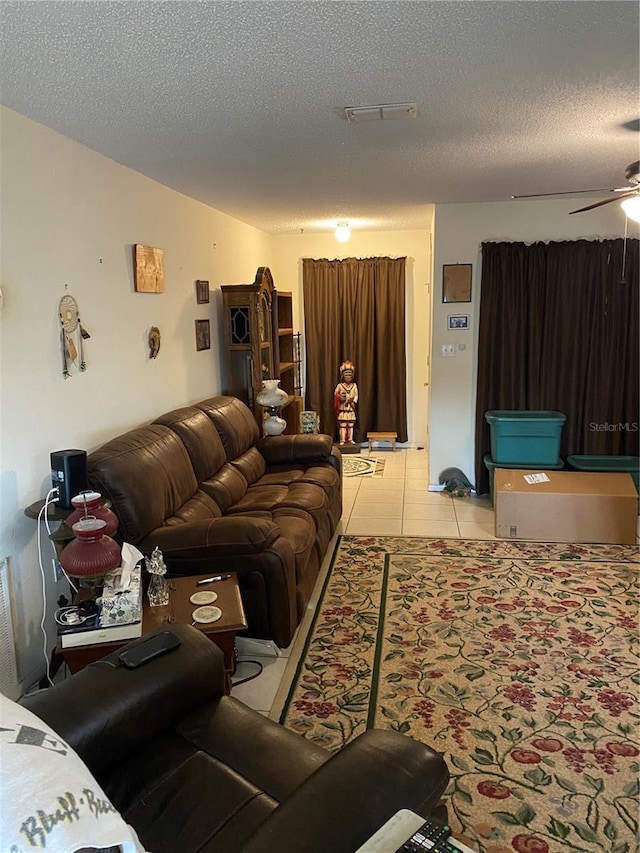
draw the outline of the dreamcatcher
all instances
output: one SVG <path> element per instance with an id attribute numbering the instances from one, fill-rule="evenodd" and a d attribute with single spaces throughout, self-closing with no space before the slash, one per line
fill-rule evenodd
<path id="1" fill-rule="evenodd" d="M 83 339 L 90 339 L 90 334 L 82 327 L 77 304 L 75 299 L 67 293 L 61 299 L 59 305 L 59 314 L 61 330 L 61 339 L 63 374 L 66 379 L 70 376 L 70 363 L 75 364 L 81 372 L 86 369 L 83 348 Z"/>

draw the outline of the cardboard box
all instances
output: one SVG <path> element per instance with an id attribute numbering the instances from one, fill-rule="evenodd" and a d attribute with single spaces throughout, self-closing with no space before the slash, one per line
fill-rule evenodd
<path id="1" fill-rule="evenodd" d="M 611 474 L 556 471 L 517 470 L 504 468 L 494 470 L 495 517 L 495 535 L 499 538 L 558 542 L 635 544 L 638 513 L 638 497 L 631 475 L 624 473 Z"/>

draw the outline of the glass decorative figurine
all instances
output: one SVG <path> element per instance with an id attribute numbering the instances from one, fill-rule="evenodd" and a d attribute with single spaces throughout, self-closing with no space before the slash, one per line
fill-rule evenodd
<path id="1" fill-rule="evenodd" d="M 157 546 L 153 551 L 150 558 L 145 556 L 146 569 L 150 573 L 151 577 L 147 593 L 149 600 L 150 606 L 155 607 L 169 605 L 169 587 L 165 575 L 167 570 L 162 553 Z"/>

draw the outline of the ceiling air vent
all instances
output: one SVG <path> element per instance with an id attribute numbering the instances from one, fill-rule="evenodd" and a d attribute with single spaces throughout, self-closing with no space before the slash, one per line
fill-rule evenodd
<path id="1" fill-rule="evenodd" d="M 417 113 L 417 107 L 416 103 L 401 103 L 399 104 L 391 104 L 364 106 L 346 107 L 345 113 L 348 123 L 354 123 L 399 119 L 411 119 L 416 117 Z"/>

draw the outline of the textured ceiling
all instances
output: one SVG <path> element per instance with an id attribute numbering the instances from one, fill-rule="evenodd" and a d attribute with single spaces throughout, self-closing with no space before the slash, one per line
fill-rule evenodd
<path id="1" fill-rule="evenodd" d="M 624 185 L 625 166 L 638 158 L 638 133 L 623 126 L 639 117 L 639 5 L 635 2 L 448 2 L 441 0 L 415 2 L 235 1 L 222 2 L 9 2 L 0 2 L 0 93 L 3 104 L 183 193 L 271 233 L 323 230 L 342 218 L 366 230 L 425 228 L 428 204 L 509 200 L 515 194 Z M 349 124 L 344 117 L 345 106 L 416 101 L 419 114 L 415 120 Z"/>

